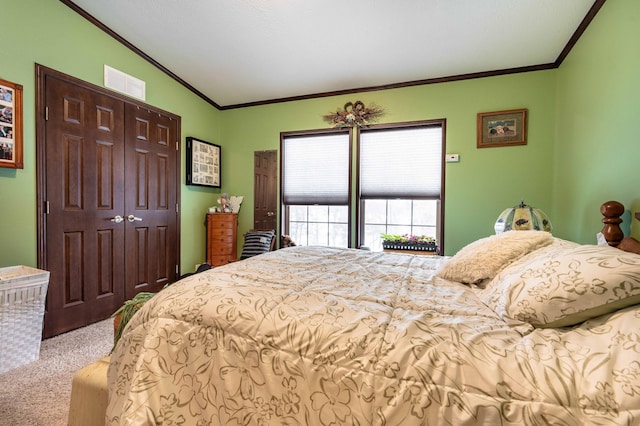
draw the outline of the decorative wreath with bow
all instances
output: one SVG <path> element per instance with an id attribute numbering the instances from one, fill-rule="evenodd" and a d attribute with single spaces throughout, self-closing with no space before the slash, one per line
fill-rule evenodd
<path id="1" fill-rule="evenodd" d="M 331 125 L 331 127 L 359 127 L 369 125 L 383 115 L 384 109 L 376 105 L 372 105 L 369 107 L 365 107 L 364 103 L 360 101 L 348 102 L 344 105 L 343 110 L 338 110 L 334 113 L 328 114 L 323 116 L 323 119 Z"/>

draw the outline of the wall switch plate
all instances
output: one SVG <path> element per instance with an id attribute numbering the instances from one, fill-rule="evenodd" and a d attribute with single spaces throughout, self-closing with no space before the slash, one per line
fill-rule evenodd
<path id="1" fill-rule="evenodd" d="M 455 162 L 459 162 L 460 161 L 459 154 L 446 154 L 445 157 L 447 163 Z"/>

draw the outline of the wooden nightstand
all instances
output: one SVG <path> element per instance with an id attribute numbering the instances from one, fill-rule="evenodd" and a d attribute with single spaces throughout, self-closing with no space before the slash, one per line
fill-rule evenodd
<path id="1" fill-rule="evenodd" d="M 207 230 L 206 253 L 207 263 L 214 267 L 226 264 L 237 260 L 237 221 L 238 215 L 234 213 L 212 213 L 207 215 L 206 224 Z"/>

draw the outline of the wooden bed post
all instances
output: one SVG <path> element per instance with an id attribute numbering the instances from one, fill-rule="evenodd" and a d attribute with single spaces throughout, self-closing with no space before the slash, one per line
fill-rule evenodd
<path id="1" fill-rule="evenodd" d="M 620 227 L 620 223 L 623 221 L 620 217 L 624 212 L 624 206 L 620 203 L 616 201 L 609 201 L 602 204 L 600 210 L 601 214 L 605 217 L 601 220 L 605 224 L 601 232 L 610 246 L 617 247 L 624 237 L 624 234 Z"/>

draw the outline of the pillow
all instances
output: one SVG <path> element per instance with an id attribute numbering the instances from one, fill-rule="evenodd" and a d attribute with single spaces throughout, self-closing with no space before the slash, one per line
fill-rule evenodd
<path id="1" fill-rule="evenodd" d="M 567 249 L 572 247 L 575 248 L 580 247 L 580 244 L 558 238 L 553 237 L 552 243 L 528 253 L 506 266 L 493 278 L 484 282 L 485 285 L 477 292 L 482 295 L 486 293 L 496 286 L 500 286 L 506 276 L 516 274 L 520 271 L 524 272 L 529 266 L 530 262 L 546 259 L 551 259 L 556 257 Z"/>
<path id="2" fill-rule="evenodd" d="M 268 231 L 250 231 L 245 234 L 244 244 L 240 259 L 242 260 L 254 256 L 269 252 L 271 246 L 271 242 L 274 237 L 275 233 L 272 229 Z"/>
<path id="3" fill-rule="evenodd" d="M 512 230 L 497 235 L 493 235 L 473 242 L 464 247 L 438 270 L 435 275 L 441 278 L 462 283 L 474 284 L 486 279 L 492 278 L 503 268 L 510 263 L 528 253 L 539 248 L 552 243 L 553 237 L 550 233 L 542 231 L 518 231 Z"/>
<path id="4" fill-rule="evenodd" d="M 532 253 L 530 261 L 525 264 L 515 264 L 504 269 L 490 285 L 490 289 L 482 297 L 483 301 L 497 313 L 507 320 L 515 320 L 529 323 L 537 327 L 545 328 L 571 326 L 591 318 L 612 312 L 625 307 L 640 303 L 640 255 L 625 252 L 609 246 L 580 245 L 550 249 L 542 249 L 538 252 Z"/>

